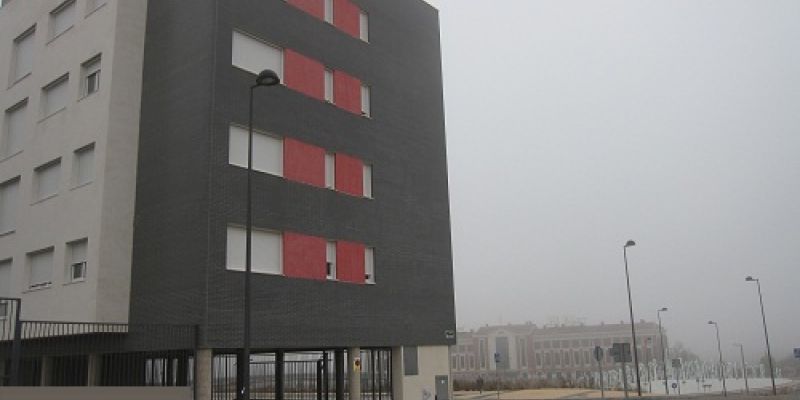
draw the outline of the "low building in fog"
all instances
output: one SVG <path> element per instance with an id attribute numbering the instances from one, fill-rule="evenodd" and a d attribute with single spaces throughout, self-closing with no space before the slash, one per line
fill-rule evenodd
<path id="1" fill-rule="evenodd" d="M 581 324 L 571 325 L 543 326 L 529 323 L 519 325 L 485 326 L 473 331 L 458 332 L 457 344 L 451 347 L 451 367 L 454 381 L 475 382 L 481 376 L 486 382 L 493 381 L 498 374 L 505 380 L 514 381 L 558 380 L 570 382 L 577 385 L 590 383 L 596 376 L 598 364 L 593 357 L 593 351 L 596 346 L 602 347 L 605 354 L 602 367 L 606 371 L 619 368 L 619 364 L 615 364 L 608 351 L 613 343 L 632 343 L 630 323 L 590 325 Z M 656 360 L 661 360 L 659 327 L 657 323 L 642 321 L 636 324 L 637 344 L 640 364 L 645 371 L 644 365 L 651 364 L 655 371 Z M 495 353 L 499 354 L 499 361 L 495 362 Z"/>

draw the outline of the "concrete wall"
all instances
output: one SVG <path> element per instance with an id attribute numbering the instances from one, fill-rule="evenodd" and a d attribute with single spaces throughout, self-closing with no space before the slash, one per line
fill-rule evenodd
<path id="1" fill-rule="evenodd" d="M 0 93 L 0 112 L 28 97 L 25 139 L 22 152 L 0 161 L 0 183 L 20 175 L 15 232 L 0 236 L 0 259 L 13 258 L 11 295 L 23 299 L 22 316 L 26 319 L 123 322 L 127 321 L 133 207 L 136 145 L 141 74 L 141 58 L 146 0 L 122 1 L 112 0 L 95 10 L 88 10 L 88 0 L 76 0 L 74 25 L 55 39 L 49 36 L 50 13 L 64 0 L 27 0 L 10 2 L 0 10 L 0 83 L 8 77 L 14 38 L 36 24 L 33 72 Z M 49 287 L 36 290 L 28 290 L 29 269 L 26 253 L 48 247 L 54 247 L 53 280 Z M 61 160 L 59 191 L 55 197 L 36 202 L 32 199 L 34 168 L 60 156 Z M 68 71 L 69 76 L 67 108 L 45 118 L 41 112 L 41 88 Z M 84 282 L 72 283 L 68 280 L 67 242 L 88 237 L 87 277 Z M 72 184 L 73 151 L 94 142 L 95 146 L 94 181 L 78 187 Z M 100 91 L 87 97 L 81 95 L 81 64 L 102 53 Z"/>
<path id="2" fill-rule="evenodd" d="M 0 399 L 29 400 L 104 400 L 112 399 L 117 400 L 139 400 L 143 399 L 154 400 L 192 400 L 191 388 L 183 387 L 4 387 L 0 387 Z"/>
<path id="3" fill-rule="evenodd" d="M 434 400 L 436 394 L 435 377 L 441 375 L 450 376 L 449 355 L 449 346 L 418 346 L 418 374 L 413 376 L 408 376 L 404 375 L 403 367 L 405 360 L 402 360 L 402 351 L 393 351 L 393 360 L 396 360 L 393 366 L 394 376 L 394 395 L 395 400 Z M 452 379 L 450 379 L 450 394 L 449 398 L 452 399 Z"/>

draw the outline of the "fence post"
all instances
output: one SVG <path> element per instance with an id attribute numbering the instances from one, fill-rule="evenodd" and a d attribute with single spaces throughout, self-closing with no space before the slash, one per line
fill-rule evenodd
<path id="1" fill-rule="evenodd" d="M 14 324 L 14 335 L 12 344 L 11 359 L 11 363 L 10 386 L 19 386 L 19 375 L 21 352 L 21 333 L 22 333 L 20 316 L 21 308 L 21 299 L 12 299 L 12 304 L 15 304 L 14 311 L 15 311 Z"/>

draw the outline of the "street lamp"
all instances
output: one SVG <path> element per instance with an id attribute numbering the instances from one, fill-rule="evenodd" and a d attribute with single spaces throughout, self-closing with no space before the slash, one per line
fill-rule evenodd
<path id="1" fill-rule="evenodd" d="M 635 327 L 633 310 L 629 277 L 627 255 L 627 248 L 637 245 L 633 240 L 628 240 L 623 248 L 625 267 L 627 290 L 628 295 L 630 316 L 632 336 L 634 361 L 638 396 L 642 397 L 637 348 Z"/>
<path id="2" fill-rule="evenodd" d="M 660 315 L 661 312 L 667 312 L 668 308 L 664 307 L 658 310 L 657 309 L 657 313 L 659 324 L 659 330 L 661 346 L 662 356 L 664 384 L 665 388 L 665 394 L 669 394 L 668 384 L 667 379 L 666 352 L 664 342 L 663 332 L 662 327 L 662 323 Z"/>
<path id="3" fill-rule="evenodd" d="M 280 84 L 280 78 L 273 70 L 265 69 L 257 76 L 255 84 L 250 87 L 249 106 L 248 141 L 248 153 L 246 207 L 246 254 L 244 282 L 244 325 L 242 359 L 240 360 L 239 371 L 240 376 L 238 392 L 241 400 L 250 400 L 250 376 L 251 314 L 251 297 L 252 223 L 252 190 L 253 158 L 253 125 L 254 103 L 254 93 L 256 88 L 274 86 Z"/>
<path id="4" fill-rule="evenodd" d="M 649 387 L 649 393 L 652 393 L 652 377 L 650 367 L 650 353 L 652 353 L 652 338 L 648 336 L 645 340 L 645 363 L 647 374 L 647 379 Z"/>
<path id="5" fill-rule="evenodd" d="M 761 291 L 760 280 L 751 276 L 748 276 L 744 279 L 748 282 L 756 282 L 757 284 L 762 316 L 762 320 L 764 329 L 767 351 L 769 367 L 770 367 L 770 374 L 772 386 L 773 395 L 777 395 L 777 394 L 774 376 L 774 372 L 771 353 L 764 309 L 763 299 Z"/>
<path id="6" fill-rule="evenodd" d="M 743 376 L 745 381 L 746 391 L 747 394 L 749 394 L 749 387 L 747 373 L 744 354 L 743 347 L 743 345 L 738 343 L 734 343 L 733 345 L 740 348 L 741 359 L 742 365 Z"/>
<path id="7" fill-rule="evenodd" d="M 718 346 L 719 358 L 720 368 L 720 372 L 722 380 L 723 388 L 723 396 L 727 396 L 726 382 L 725 377 L 724 364 L 722 355 L 720 338 L 719 334 L 719 330 L 717 322 L 712 321 L 708 321 L 708 324 L 714 325 L 716 331 L 716 335 Z"/>

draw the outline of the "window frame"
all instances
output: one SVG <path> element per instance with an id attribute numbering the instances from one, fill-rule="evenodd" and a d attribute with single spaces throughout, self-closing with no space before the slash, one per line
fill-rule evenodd
<path id="1" fill-rule="evenodd" d="M 359 15 L 359 39 L 366 43 L 370 43 L 369 36 L 369 14 L 363 10 L 360 10 Z"/>
<path id="2" fill-rule="evenodd" d="M 325 67 L 324 72 L 324 100 L 331 104 L 335 104 L 335 90 L 334 73 L 333 69 Z"/>
<path id="3" fill-rule="evenodd" d="M 49 14 L 49 40 L 52 41 L 64 34 L 73 28 L 76 22 L 77 14 L 77 0 L 65 0 L 52 10 Z M 57 33 L 55 24 L 58 15 L 68 9 L 69 7 L 73 7 L 73 19 L 71 24 Z"/>
<path id="4" fill-rule="evenodd" d="M 81 64 L 81 98 L 88 97 L 100 91 L 101 88 L 102 54 L 98 54 Z M 91 82 L 95 82 L 93 91 L 92 88 Z"/>
<path id="5" fill-rule="evenodd" d="M 236 37 L 237 34 L 245 38 L 255 41 L 279 51 L 280 53 L 280 65 L 278 66 L 279 70 L 274 72 L 279 76 L 281 85 L 285 85 L 285 63 L 286 57 L 285 52 L 285 48 L 276 44 L 267 41 L 255 35 L 251 34 L 239 29 L 233 29 L 231 37 L 231 64 L 233 67 L 254 75 L 258 75 L 266 67 L 262 66 L 260 71 L 253 71 L 241 65 L 236 64 L 235 54 L 234 52 Z"/>
<path id="6" fill-rule="evenodd" d="M 361 114 L 363 117 L 370 118 L 372 117 L 371 108 L 371 86 L 363 83 L 362 82 L 360 90 Z"/>
<path id="7" fill-rule="evenodd" d="M 69 80 L 70 74 L 68 72 L 51 81 L 51 82 L 41 88 L 40 108 L 41 107 L 42 120 L 58 113 L 66 109 L 69 102 Z M 58 108 L 52 109 L 50 105 L 51 100 L 49 96 L 53 89 L 61 85 L 64 85 L 65 94 L 64 95 L 64 104 Z"/>
<path id="8" fill-rule="evenodd" d="M 82 238 L 67 243 L 67 255 L 68 259 L 67 264 L 67 283 L 77 283 L 86 281 L 88 273 L 88 238 Z M 83 261 L 75 261 L 75 257 L 74 253 L 75 247 L 81 245 L 85 246 L 84 250 Z M 80 264 L 81 268 L 82 274 L 79 278 L 75 278 L 74 271 L 75 266 Z"/>
<path id="9" fill-rule="evenodd" d="M 0 200 L 4 200 L 6 195 L 5 190 L 12 185 L 16 185 L 13 195 L 14 195 L 13 204 L 11 207 L 14 210 L 9 210 L 11 221 L 5 221 L 9 223 L 10 227 L 1 231 L 0 230 L 0 235 L 10 234 L 16 231 L 17 223 L 17 209 L 20 203 L 20 192 L 21 176 L 17 176 L 0 183 Z M 0 212 L 0 216 L 2 216 L 3 212 Z"/>
<path id="10" fill-rule="evenodd" d="M 375 267 L 375 247 L 365 247 L 365 265 L 365 283 L 371 285 L 376 284 Z"/>
<path id="11" fill-rule="evenodd" d="M 92 142 L 73 151 L 72 175 L 71 182 L 72 189 L 92 183 L 95 179 L 95 162 L 96 158 L 95 147 L 95 142 Z M 79 161 L 83 155 L 85 156 L 89 153 L 91 153 L 91 158 L 90 162 L 91 172 L 90 176 L 87 180 L 83 181 L 80 180 L 80 166 Z"/>
<path id="12" fill-rule="evenodd" d="M 326 241 L 326 279 L 329 281 L 338 281 L 337 270 L 337 264 L 336 260 L 337 256 L 337 242 L 332 240 Z"/>
<path id="13" fill-rule="evenodd" d="M 25 136 L 24 133 L 24 128 L 22 128 L 22 132 L 19 137 L 20 144 L 18 149 L 9 149 L 8 144 L 11 130 L 10 117 L 13 114 L 17 112 L 22 112 L 21 118 L 25 118 L 28 108 L 29 102 L 27 97 L 5 110 L 3 123 L 2 127 L 3 131 L 0 146 L 0 159 L 6 159 L 12 157 L 17 154 L 21 153 L 24 149 L 23 145 Z"/>
<path id="14" fill-rule="evenodd" d="M 336 154 L 333 152 L 326 152 L 325 157 L 325 188 L 332 190 L 336 190 Z"/>
<path id="15" fill-rule="evenodd" d="M 329 24 L 333 25 L 335 20 L 335 9 L 334 0 L 324 0 L 323 9 L 323 21 Z"/>
<path id="16" fill-rule="evenodd" d="M 31 44 L 32 48 L 35 44 L 36 24 L 34 24 L 19 35 L 13 40 L 13 51 L 11 65 L 9 73 L 9 78 L 10 86 L 12 86 L 24 79 L 28 76 L 32 74 L 34 64 L 32 56 L 34 52 L 33 48 L 31 51 L 32 52 L 31 59 L 31 64 L 28 71 L 20 75 L 18 70 L 19 48 L 20 43 L 27 39 L 34 40 Z"/>
<path id="17" fill-rule="evenodd" d="M 59 157 L 38 166 L 34 168 L 33 191 L 33 204 L 38 203 L 57 196 L 60 192 L 61 170 L 61 158 Z M 55 192 L 44 194 L 41 193 L 41 172 L 51 168 L 57 168 L 56 177 L 56 183 Z"/>
<path id="18" fill-rule="evenodd" d="M 55 249 L 53 245 L 42 249 L 26 253 L 27 262 L 26 266 L 28 278 L 27 281 L 28 291 L 40 290 L 52 287 L 53 283 L 53 270 L 55 258 Z M 47 253 L 51 253 L 50 272 L 50 280 L 46 282 L 33 283 L 33 258 Z"/>

